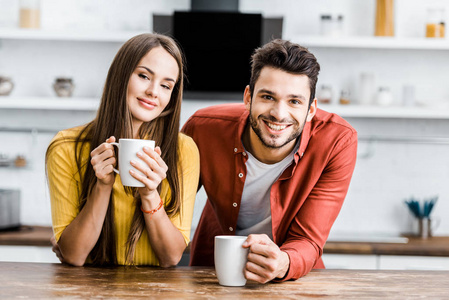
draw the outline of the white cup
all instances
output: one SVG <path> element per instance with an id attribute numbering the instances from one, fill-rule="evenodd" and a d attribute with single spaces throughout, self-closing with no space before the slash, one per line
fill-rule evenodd
<path id="1" fill-rule="evenodd" d="M 113 145 L 117 146 L 119 150 L 118 159 L 120 171 L 114 168 L 114 172 L 120 175 L 121 181 L 124 186 L 135 187 L 144 187 L 144 184 L 133 177 L 132 176 L 129 171 L 132 169 L 138 173 L 143 174 L 139 171 L 134 168 L 130 163 L 131 159 L 141 163 L 147 164 L 140 159 L 136 155 L 139 151 L 143 152 L 143 147 L 148 147 L 154 149 L 155 145 L 155 141 L 151 140 L 135 139 L 120 139 L 118 143 L 110 143 Z"/>
<path id="2" fill-rule="evenodd" d="M 220 285 L 227 286 L 244 286 L 246 283 L 246 279 L 244 275 L 244 271 L 247 260 L 247 257 L 249 249 L 241 247 L 248 237 L 246 236 L 238 236 L 223 235 L 219 236 L 215 236 L 214 253 L 215 270 Z"/>

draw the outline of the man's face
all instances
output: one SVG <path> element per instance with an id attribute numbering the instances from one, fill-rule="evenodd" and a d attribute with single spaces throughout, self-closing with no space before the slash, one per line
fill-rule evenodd
<path id="1" fill-rule="evenodd" d="M 272 149 L 278 149 L 285 146 L 289 147 L 293 147 L 296 139 L 301 133 L 306 122 L 311 120 L 316 111 L 316 101 L 313 101 L 309 112 L 308 107 L 310 96 L 309 78 L 305 75 L 296 75 L 277 69 L 269 67 L 264 67 L 261 71 L 260 75 L 255 85 L 253 95 L 250 94 L 249 87 L 246 88 L 244 98 L 247 109 L 250 111 L 250 124 L 252 129 L 257 136 L 263 146 Z"/>

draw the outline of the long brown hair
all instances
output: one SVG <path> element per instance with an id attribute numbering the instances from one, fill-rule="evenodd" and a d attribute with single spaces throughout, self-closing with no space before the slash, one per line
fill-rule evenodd
<path id="1" fill-rule="evenodd" d="M 162 158 L 168 166 L 167 179 L 171 192 L 171 197 L 165 204 L 165 209 L 169 217 L 178 214 L 181 208 L 180 194 L 181 184 L 178 178 L 178 138 L 184 74 L 183 55 L 174 40 L 166 36 L 158 34 L 141 34 L 130 39 L 122 46 L 116 55 L 109 69 L 96 118 L 85 126 L 74 140 L 75 154 L 75 159 L 81 180 L 82 190 L 79 200 L 80 210 L 83 208 L 97 181 L 93 168 L 88 159 L 82 155 L 82 150 L 88 147 L 93 150 L 111 136 L 118 138 L 133 138 L 132 116 L 127 103 L 127 88 L 130 77 L 141 59 L 153 48 L 162 47 L 178 62 L 179 74 L 168 104 L 162 113 L 155 119 L 141 125 L 138 134 L 141 139 L 145 138 L 155 140 L 162 152 Z M 116 243 L 116 236 L 114 224 L 113 192 L 111 194 L 108 208 L 99 239 L 89 255 L 92 261 L 96 265 L 117 264 Z M 126 188 L 126 192 L 134 195 L 136 205 L 127 242 L 126 263 L 132 263 L 137 242 L 145 228 L 144 216 L 140 210 L 141 200 L 136 188 Z M 50 154 L 53 148 L 59 141 L 55 141 L 47 148 L 46 160 Z"/>

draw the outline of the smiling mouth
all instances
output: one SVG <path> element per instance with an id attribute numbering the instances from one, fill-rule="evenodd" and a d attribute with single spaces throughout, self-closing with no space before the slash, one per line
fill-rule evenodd
<path id="1" fill-rule="evenodd" d="M 137 98 L 139 102 L 143 105 L 148 108 L 153 108 L 157 106 L 156 102 L 146 99 L 141 98 Z"/>
<path id="2" fill-rule="evenodd" d="M 283 130 L 289 126 L 291 125 L 279 125 L 267 122 L 268 121 L 264 121 L 264 122 L 267 126 L 269 128 L 274 131 L 281 131 Z"/>

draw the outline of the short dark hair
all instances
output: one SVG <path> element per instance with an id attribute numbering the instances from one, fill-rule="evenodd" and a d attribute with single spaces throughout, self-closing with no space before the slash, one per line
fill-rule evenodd
<path id="1" fill-rule="evenodd" d="M 320 66 L 315 57 L 308 49 L 297 44 L 281 39 L 276 39 L 255 50 L 251 58 L 251 68 L 250 89 L 251 95 L 253 95 L 255 84 L 259 77 L 262 69 L 265 67 L 270 67 L 294 74 L 299 75 L 306 75 L 309 79 L 310 92 L 309 107 L 315 97 L 316 87 Z"/>

